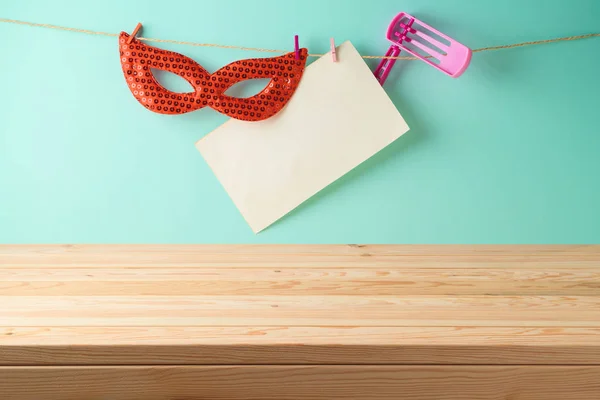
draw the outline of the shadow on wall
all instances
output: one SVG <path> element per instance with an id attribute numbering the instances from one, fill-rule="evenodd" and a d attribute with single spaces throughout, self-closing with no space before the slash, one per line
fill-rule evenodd
<path id="1" fill-rule="evenodd" d="M 290 217 L 316 206 L 323 199 L 337 192 L 350 182 L 361 176 L 369 174 L 369 172 L 384 165 L 400 158 L 409 151 L 413 151 L 417 147 L 423 145 L 427 140 L 425 118 L 417 116 L 407 99 L 402 100 L 401 95 L 397 93 L 393 93 L 389 96 L 402 115 L 408 125 L 410 130 L 392 143 L 370 158 L 310 198 L 298 207 L 293 210 L 285 217 L 280 219 L 264 230 L 266 231 Z M 401 73 L 401 67 L 396 67 L 394 72 Z"/>

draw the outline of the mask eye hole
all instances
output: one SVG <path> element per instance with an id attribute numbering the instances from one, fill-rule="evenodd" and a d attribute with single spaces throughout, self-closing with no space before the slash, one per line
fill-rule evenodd
<path id="1" fill-rule="evenodd" d="M 242 81 L 235 84 L 226 90 L 225 95 L 238 98 L 248 98 L 256 95 L 264 90 L 267 86 L 271 80 L 270 78 L 256 78 Z"/>
<path id="2" fill-rule="evenodd" d="M 161 86 L 170 91 L 176 93 L 189 93 L 194 91 L 194 88 L 184 79 L 176 74 L 172 73 L 168 71 L 157 69 L 151 69 L 151 72 L 156 80 Z"/>

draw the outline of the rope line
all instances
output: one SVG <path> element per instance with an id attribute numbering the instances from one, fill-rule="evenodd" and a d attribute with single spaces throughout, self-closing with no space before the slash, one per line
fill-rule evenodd
<path id="1" fill-rule="evenodd" d="M 249 51 L 275 53 L 286 53 L 290 50 L 269 49 L 209 43 L 202 43 L 151 38 L 137 37 L 137 39 L 149 42 L 165 43 L 201 47 L 208 47 Z M 553 43 L 565 41 L 572 41 L 586 39 L 596 37 L 600 37 L 600 33 L 592 33 L 587 34 L 550 39 L 487 47 L 475 49 L 472 52 L 494 51 L 536 45 Z M 35 27 L 59 30 L 101 36 L 118 37 L 118 34 L 91 30 L 67 27 L 42 23 L 37 23 L 10 19 L 0 18 L 0 22 Z M 361 56 L 365 59 L 385 59 L 408 60 L 414 60 L 418 58 L 409 56 L 389 57 L 391 56 Z M 320 57 L 325 54 L 309 54 L 310 57 Z"/>

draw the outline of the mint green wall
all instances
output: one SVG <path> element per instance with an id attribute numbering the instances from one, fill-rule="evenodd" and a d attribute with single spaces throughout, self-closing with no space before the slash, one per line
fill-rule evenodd
<path id="1" fill-rule="evenodd" d="M 261 234 L 254 236 L 195 148 L 193 143 L 226 120 L 210 108 L 181 116 L 163 116 L 146 111 L 133 99 L 122 78 L 116 39 L 5 24 L 0 24 L 0 243 L 126 243 L 326 243 L 600 243 L 600 39 L 475 54 L 470 69 L 456 81 L 419 62 L 399 62 L 385 87 L 413 130 L 400 140 Z M 388 23 L 398 11 L 410 12 L 473 48 L 600 31 L 600 0 L 403 0 L 200 1 L 76 0 L 18 0 L 0 2 L 0 17 L 114 32 L 133 29 L 138 20 L 145 24 L 145 36 L 181 40 L 272 48 L 292 48 L 294 32 L 311 52 L 326 52 L 330 35 L 340 42 L 350 39 L 362 54 L 384 55 L 387 46 L 383 36 Z M 165 45 L 191 57 L 212 71 L 231 61 L 260 55 L 241 51 Z"/>

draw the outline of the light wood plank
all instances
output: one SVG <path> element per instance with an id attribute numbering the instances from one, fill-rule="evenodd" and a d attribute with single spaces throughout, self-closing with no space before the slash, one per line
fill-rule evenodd
<path id="1" fill-rule="evenodd" d="M 474 365 L 481 364 L 600 365 L 600 328 L 517 328 L 483 327 L 255 327 L 45 327 L 41 328 L 15 327 L 0 329 L 0 365 L 163 365 L 184 364 L 188 365 L 283 364 L 469 364 Z"/>
<path id="2" fill-rule="evenodd" d="M 29 245 L 23 246 L 0 246 L 0 365 L 126 364 L 454 364 L 600 364 L 599 348 L 600 310 L 600 246 L 482 246 L 310 245 L 306 246 L 120 245 Z"/>
<path id="3" fill-rule="evenodd" d="M 600 297 L 582 296 L 367 296 L 224 296 L 3 296 L 0 312 L 0 326 L 242 326 L 246 325 L 287 326 L 518 326 L 522 327 L 549 326 L 567 327 L 571 326 L 600 327 Z"/>
<path id="4" fill-rule="evenodd" d="M 511 268 L 534 267 L 539 268 L 589 266 L 598 267 L 600 260 L 600 245 L 487 245 L 290 245 L 0 245 L 0 264 L 3 268 L 30 267 L 172 267 L 267 267 L 287 268 L 310 267 L 329 267 L 358 268 L 378 266 L 433 268 Z"/>
<path id="5" fill-rule="evenodd" d="M 25 296 L 85 296 L 154 295 L 172 296 L 193 295 L 352 295 L 360 296 L 373 295 L 549 295 L 573 296 L 598 295 L 600 291 L 600 268 L 527 269 L 515 270 L 485 269 L 455 269 L 385 268 L 378 267 L 358 269 L 324 268 L 275 269 L 271 268 L 189 268 L 172 267 L 158 268 L 31 268 L 7 269 L 0 267 L 0 296 L 16 295 Z"/>
<path id="6" fill-rule="evenodd" d="M 4 398 L 12 400 L 79 400 L 83 398 L 121 400 L 142 399 L 146 400 L 189 399 L 233 400 L 241 399 L 286 400 L 354 399 L 361 400 L 497 400 L 502 399 L 535 400 L 597 400 L 600 392 L 600 366 L 369 366 L 255 366 L 207 367 L 198 366 L 156 367 L 0 367 L 0 392 Z"/>

